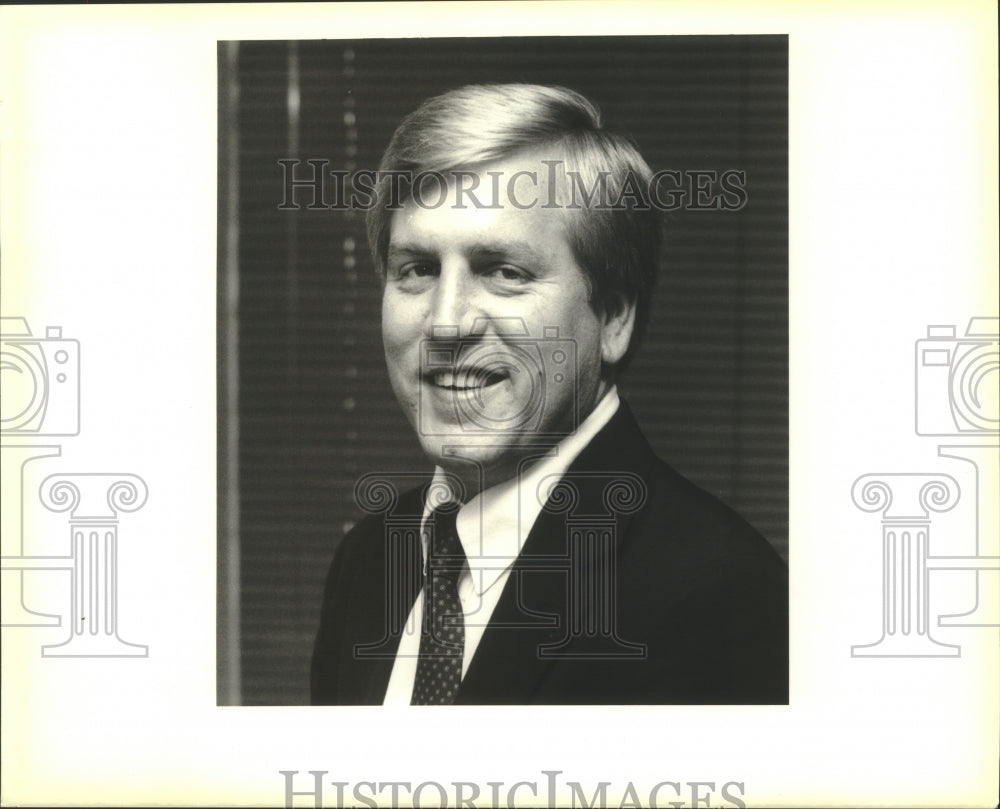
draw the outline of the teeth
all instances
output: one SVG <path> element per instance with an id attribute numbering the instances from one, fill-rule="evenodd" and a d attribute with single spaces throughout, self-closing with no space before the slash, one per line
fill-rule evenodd
<path id="1" fill-rule="evenodd" d="M 438 387 L 457 390 L 470 390 L 493 385 L 503 380 L 508 375 L 503 373 L 473 374 L 466 372 L 438 371 L 431 378 L 432 383 Z"/>

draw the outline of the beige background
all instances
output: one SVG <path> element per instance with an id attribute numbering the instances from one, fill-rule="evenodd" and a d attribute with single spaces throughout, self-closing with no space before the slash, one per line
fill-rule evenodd
<path id="1" fill-rule="evenodd" d="M 610 781 L 609 799 L 633 781 L 640 795 L 657 781 L 742 781 L 748 805 L 996 805 L 998 632 L 956 628 L 937 635 L 963 648 L 957 659 L 852 659 L 849 646 L 877 640 L 880 614 L 879 521 L 851 505 L 850 484 L 866 471 L 947 471 L 932 442 L 913 435 L 913 345 L 931 323 L 965 324 L 971 315 L 997 315 L 997 91 L 996 12 L 992 2 L 776 5 L 644 3 L 440 6 L 6 7 L 0 9 L 2 311 L 81 339 L 85 353 L 84 430 L 65 444 L 58 471 L 135 471 L 150 484 L 149 503 L 121 523 L 119 628 L 123 638 L 150 645 L 149 659 L 41 659 L 49 630 L 3 629 L 3 800 L 4 804 L 279 804 L 283 799 L 282 769 L 329 770 L 328 780 L 539 781 L 545 769 L 562 770 L 561 780 Z M 459 711 L 221 708 L 215 707 L 215 200 L 216 40 L 226 39 L 557 33 L 788 33 L 791 38 L 791 457 L 792 703 L 788 708 L 466 709 Z M 445 764 L 430 752 L 458 716 L 468 742 Z M 961 603 L 962 589 L 941 578 L 938 604 Z M 946 526 L 957 534 L 974 530 L 971 514 L 955 512 Z M 34 595 L 57 598 L 67 583 L 56 575 Z M 25 525 L 42 531 L 45 518 L 26 509 Z M 149 175 L 152 153 L 168 170 Z"/>

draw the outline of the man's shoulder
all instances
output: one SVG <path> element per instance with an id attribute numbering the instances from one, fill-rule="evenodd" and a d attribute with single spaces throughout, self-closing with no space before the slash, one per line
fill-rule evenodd
<path id="1" fill-rule="evenodd" d="M 356 493 L 355 501 L 363 515 L 347 530 L 338 546 L 337 554 L 349 553 L 360 547 L 370 547 L 370 538 L 374 535 L 382 536 L 390 529 L 402 532 L 418 527 L 422 517 L 426 488 L 431 479 L 430 474 L 418 476 L 412 474 L 400 475 L 396 480 L 392 474 L 380 475 L 377 483 L 360 493 Z M 415 483 L 415 478 L 427 478 Z"/>
<path id="2" fill-rule="evenodd" d="M 672 555 L 679 553 L 690 558 L 713 559 L 743 559 L 752 558 L 781 562 L 780 558 L 768 540 L 743 517 L 719 497 L 691 481 L 655 453 L 627 404 L 623 402 L 619 411 L 579 460 L 576 471 L 602 469 L 612 476 L 617 472 L 625 479 L 641 481 L 640 504 L 630 519 L 630 534 L 653 535 L 657 541 L 650 549 Z"/>
<path id="3" fill-rule="evenodd" d="M 657 456 L 646 476 L 648 487 L 648 504 L 641 514 L 641 528 L 656 533 L 691 556 L 706 559 L 726 559 L 734 561 L 756 559 L 761 561 L 780 562 L 780 558 L 769 541 L 741 515 L 718 496 L 695 484 Z"/>

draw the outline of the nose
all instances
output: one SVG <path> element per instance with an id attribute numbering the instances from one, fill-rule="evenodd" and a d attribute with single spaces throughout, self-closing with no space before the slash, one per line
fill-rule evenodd
<path id="1" fill-rule="evenodd" d="M 427 318 L 426 329 L 428 337 L 441 337 L 443 333 L 455 337 L 463 337 L 469 334 L 472 321 L 472 313 L 475 309 L 475 285 L 468 267 L 461 259 L 442 262 L 439 276 L 433 290 L 433 296 Z"/>

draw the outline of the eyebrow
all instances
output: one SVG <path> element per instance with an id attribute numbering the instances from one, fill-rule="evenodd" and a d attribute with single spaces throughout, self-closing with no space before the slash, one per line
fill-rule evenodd
<path id="1" fill-rule="evenodd" d="M 486 257 L 490 258 L 507 257 L 521 257 L 538 262 L 546 261 L 546 256 L 530 243 L 522 240 L 499 242 L 477 241 L 463 247 L 463 251 L 475 257 Z M 432 256 L 437 254 L 436 250 L 417 243 L 403 242 L 390 244 L 387 251 L 387 258 L 405 258 L 419 256 Z"/>
<path id="2" fill-rule="evenodd" d="M 427 256 L 434 252 L 415 244 L 400 244 L 390 243 L 386 253 L 388 260 L 397 257 Z"/>

